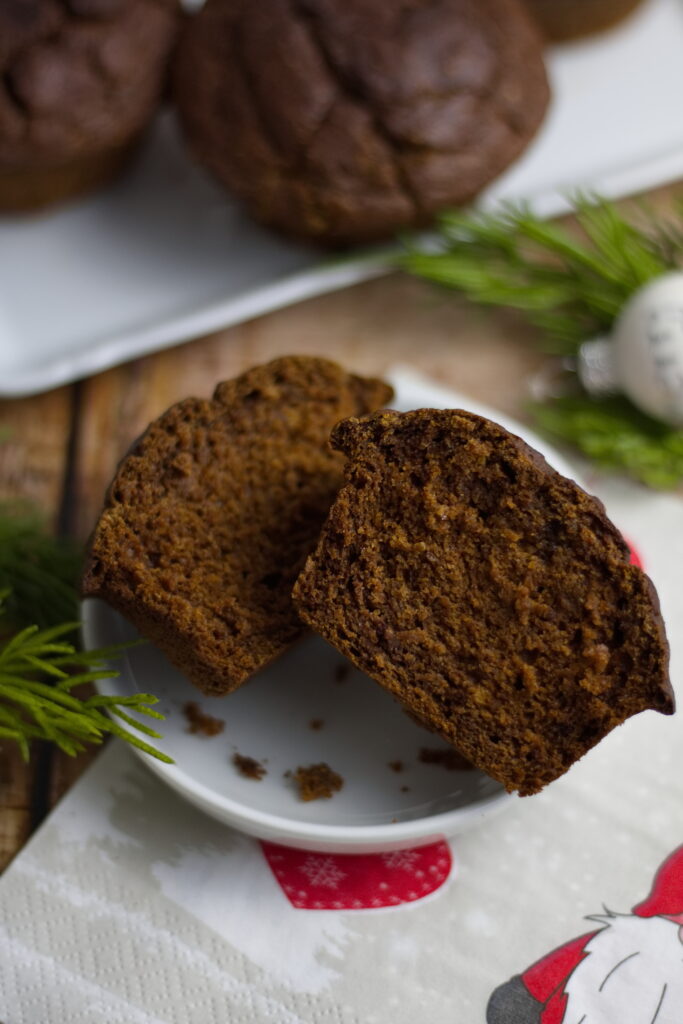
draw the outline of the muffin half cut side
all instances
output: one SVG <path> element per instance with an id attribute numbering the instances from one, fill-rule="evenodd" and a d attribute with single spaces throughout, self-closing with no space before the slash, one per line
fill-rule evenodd
<path id="1" fill-rule="evenodd" d="M 407 413 L 385 412 L 340 423 L 333 432 L 332 445 L 347 456 L 346 481 L 336 500 L 317 544 L 294 588 L 294 600 L 304 620 L 389 691 L 426 726 L 454 744 L 473 763 L 512 790 L 531 795 L 559 776 L 614 727 L 647 707 L 672 714 L 675 702 L 668 678 L 668 648 L 654 587 L 641 570 L 629 564 L 629 550 L 597 500 L 549 467 L 542 456 L 497 424 L 461 410 L 423 410 Z"/>

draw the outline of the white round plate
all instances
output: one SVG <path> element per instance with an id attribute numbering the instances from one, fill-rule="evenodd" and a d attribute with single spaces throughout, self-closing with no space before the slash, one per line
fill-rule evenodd
<path id="1" fill-rule="evenodd" d="M 168 766 L 145 754 L 140 755 L 154 772 L 180 794 L 219 820 L 251 835 L 301 848 L 349 853 L 379 851 L 428 843 L 476 825 L 514 800 L 494 781 L 477 770 L 457 771 L 419 761 L 420 748 L 450 748 L 436 737 L 418 726 L 382 688 L 358 671 L 320 638 L 309 636 L 234 693 L 222 698 L 204 697 L 150 644 L 130 649 L 115 663 L 121 675 L 100 685 L 102 693 L 126 696 L 142 691 L 159 697 L 158 709 L 166 716 L 158 746 L 176 762 Z M 399 370 L 389 376 L 396 390 L 395 408 L 459 406 L 504 421 L 502 416 Z M 135 638 L 135 630 L 103 602 L 88 599 L 83 606 L 83 637 L 87 650 Z M 325 761 L 344 778 L 343 788 L 330 799 L 301 802 L 287 771 Z M 206 712 L 225 721 L 223 733 L 211 738 L 189 733 L 183 706 L 193 700 Z M 268 773 L 258 782 L 242 777 L 231 762 L 235 752 L 262 762 Z M 571 476 L 571 470 L 560 456 L 521 425 L 505 423 L 528 440 L 562 472 Z M 398 773 L 389 763 L 401 761 L 403 768 Z M 320 729 L 310 727 L 315 719 L 323 721 Z"/>

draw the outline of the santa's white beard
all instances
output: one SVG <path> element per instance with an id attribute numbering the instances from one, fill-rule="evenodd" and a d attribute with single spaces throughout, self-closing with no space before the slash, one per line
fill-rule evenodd
<path id="1" fill-rule="evenodd" d="M 679 926 L 663 917 L 643 918 L 632 915 L 610 915 L 592 919 L 602 921 L 607 925 L 585 946 L 586 955 L 571 975 L 565 987 L 568 998 L 563 1024 L 683 1024 L 683 945 L 679 937 Z"/>

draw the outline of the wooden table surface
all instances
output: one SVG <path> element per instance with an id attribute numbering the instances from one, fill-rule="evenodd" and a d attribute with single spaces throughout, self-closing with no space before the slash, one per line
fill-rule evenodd
<path id="1" fill-rule="evenodd" d="M 38 503 L 53 528 L 85 540 L 94 522 L 107 484 L 121 455 L 152 419 L 172 403 L 191 394 L 209 396 L 216 382 L 278 355 L 298 353 L 323 355 L 337 360 L 353 371 L 380 374 L 396 363 L 409 364 L 437 380 L 521 418 L 529 378 L 543 363 L 532 331 L 515 315 L 479 310 L 425 284 L 397 275 L 318 298 L 113 369 L 86 380 L 31 398 L 0 402 L 0 428 L 9 427 L 9 438 L 0 447 L 0 498 L 20 496 Z M 0 872 L 22 846 L 52 806 L 82 772 L 97 751 L 72 760 L 46 746 L 37 745 L 27 767 L 10 744 L 0 745 Z M 683 190 L 683 184 L 658 190 L 649 197 L 655 208 L 666 210 Z"/>

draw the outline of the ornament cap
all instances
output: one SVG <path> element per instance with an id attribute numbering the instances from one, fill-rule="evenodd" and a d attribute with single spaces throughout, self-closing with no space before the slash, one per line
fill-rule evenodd
<path id="1" fill-rule="evenodd" d="M 578 352 L 577 365 L 577 370 L 580 381 L 588 393 L 592 395 L 602 395 L 613 394 L 620 390 L 615 362 L 613 344 L 609 337 L 599 337 L 582 344 Z"/>

